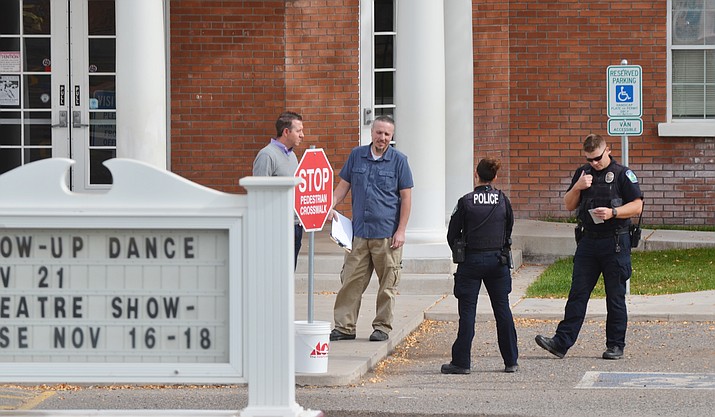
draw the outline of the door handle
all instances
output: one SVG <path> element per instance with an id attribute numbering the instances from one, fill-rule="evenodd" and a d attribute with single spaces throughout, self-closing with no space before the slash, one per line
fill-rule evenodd
<path id="1" fill-rule="evenodd" d="M 81 112 L 79 111 L 73 111 L 73 116 L 72 127 L 75 128 L 87 127 L 91 125 L 85 124 L 81 123 Z"/>
<path id="2" fill-rule="evenodd" d="M 68 126 L 68 122 L 67 111 L 63 110 L 59 112 L 59 121 L 57 124 L 53 124 L 52 123 L 51 128 L 62 127 L 66 127 Z"/>
<path id="3" fill-rule="evenodd" d="M 363 111 L 363 121 L 364 125 L 371 125 L 372 121 L 372 109 L 370 108 L 364 108 Z"/>

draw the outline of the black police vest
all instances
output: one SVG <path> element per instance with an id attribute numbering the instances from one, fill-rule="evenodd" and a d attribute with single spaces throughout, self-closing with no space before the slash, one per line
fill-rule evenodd
<path id="1" fill-rule="evenodd" d="M 486 188 L 479 187 L 480 189 L 465 195 L 462 202 L 463 204 L 465 224 L 464 228 L 467 232 L 467 251 L 476 251 L 501 250 L 505 243 L 505 238 L 506 208 L 505 199 L 499 191 L 490 187 Z M 482 226 L 477 229 L 476 228 L 489 214 L 495 206 L 497 206 L 494 212 L 488 220 Z"/>
<path id="2" fill-rule="evenodd" d="M 617 219 L 601 224 L 596 225 L 587 210 L 599 207 L 607 207 L 611 208 L 623 205 L 619 181 L 623 172 L 625 167 L 613 161 L 607 168 L 600 171 L 593 170 L 590 165 L 584 165 L 584 172 L 593 176 L 592 184 L 590 188 L 581 191 L 580 198 L 580 202 L 577 214 L 578 220 L 585 226 L 587 230 L 595 231 L 616 230 L 630 223 L 627 219 Z"/>

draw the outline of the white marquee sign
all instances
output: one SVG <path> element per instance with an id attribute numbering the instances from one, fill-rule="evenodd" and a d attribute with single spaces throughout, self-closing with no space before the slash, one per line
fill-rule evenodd
<path id="1" fill-rule="evenodd" d="M 188 382 L 245 382 L 242 357 L 243 272 L 241 243 L 246 204 L 245 196 L 225 194 L 199 186 L 173 174 L 136 161 L 116 159 L 107 162 L 115 181 L 112 189 L 104 195 L 73 194 L 63 183 L 72 160 L 54 159 L 32 163 L 0 176 L 0 189 L 4 198 L 0 204 L 0 381 L 118 382 L 123 381 Z"/>

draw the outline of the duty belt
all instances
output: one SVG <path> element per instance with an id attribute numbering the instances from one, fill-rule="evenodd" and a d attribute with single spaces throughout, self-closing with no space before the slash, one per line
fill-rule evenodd
<path id="1" fill-rule="evenodd" d="M 595 232 L 584 230 L 584 236 L 596 239 L 607 238 L 612 237 L 617 235 L 629 233 L 629 227 L 624 227 L 626 228 L 616 229 L 611 231 L 601 232 Z"/>

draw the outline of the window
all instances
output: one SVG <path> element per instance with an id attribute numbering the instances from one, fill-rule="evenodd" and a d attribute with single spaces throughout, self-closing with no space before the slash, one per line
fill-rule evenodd
<path id="1" fill-rule="evenodd" d="M 395 110 L 395 78 L 396 74 L 395 51 L 397 31 L 396 24 L 397 0 L 361 0 L 361 76 L 360 80 L 361 88 L 362 126 L 360 144 L 366 144 L 371 143 L 370 126 L 375 117 L 382 115 L 394 116 Z"/>
<path id="2" fill-rule="evenodd" d="M 669 109 L 668 113 L 669 123 L 658 126 L 662 136 L 715 136 L 715 0 L 669 0 L 669 33 Z"/>

